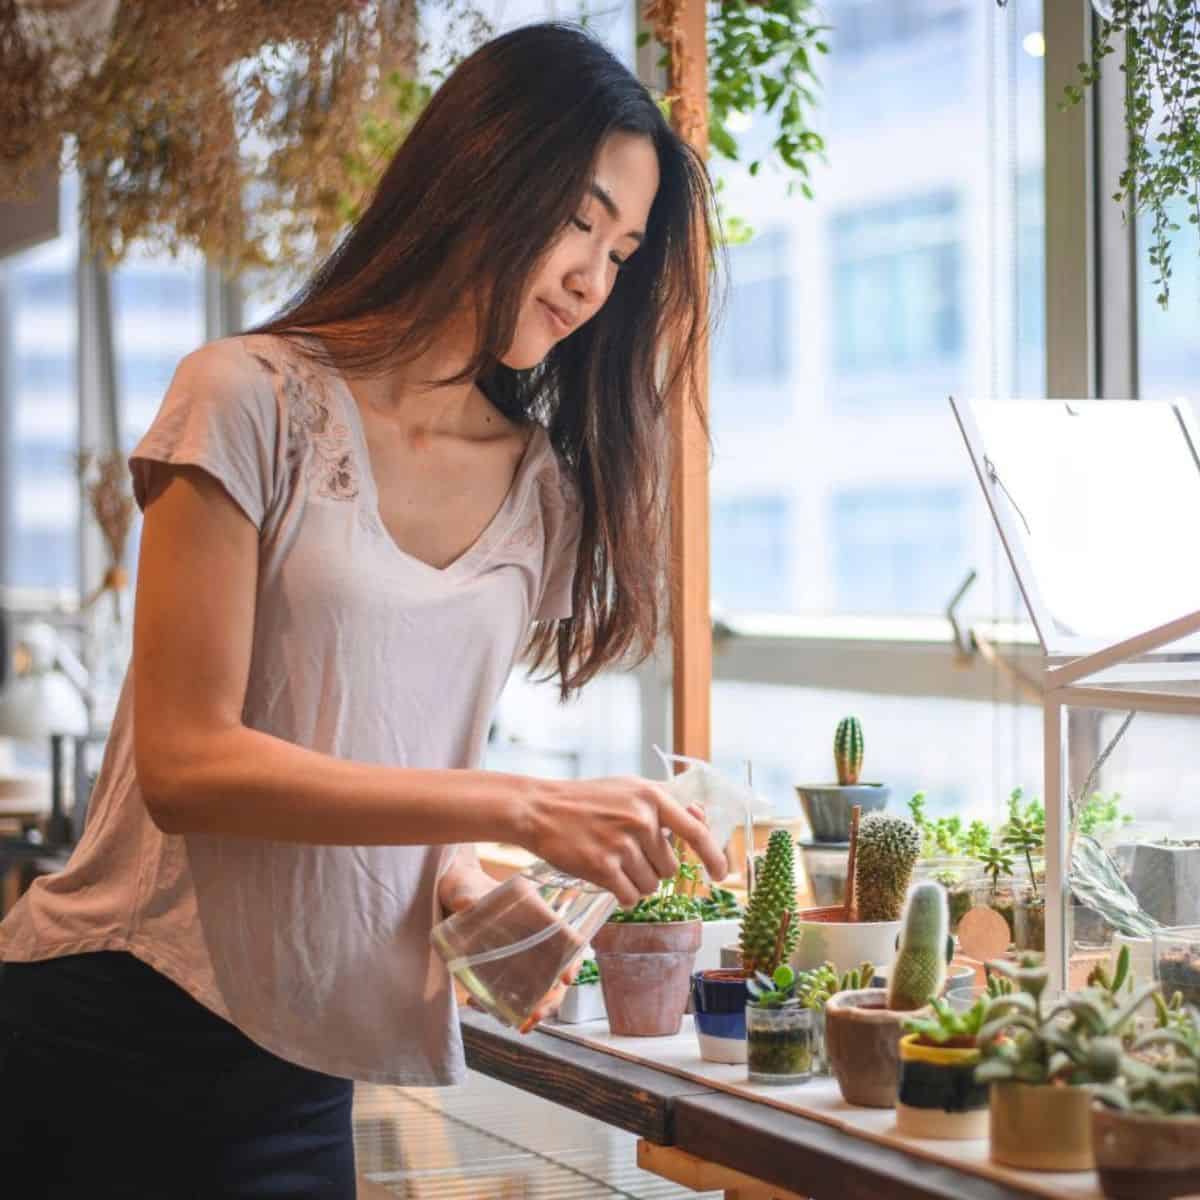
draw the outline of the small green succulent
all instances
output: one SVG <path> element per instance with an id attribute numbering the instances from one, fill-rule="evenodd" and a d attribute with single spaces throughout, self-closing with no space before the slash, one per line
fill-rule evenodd
<path id="1" fill-rule="evenodd" d="M 923 1018 L 904 1018 L 903 1025 L 905 1032 L 919 1034 L 925 1042 L 940 1045 L 956 1039 L 976 1039 L 987 1017 L 989 1009 L 989 997 L 980 995 L 969 1009 L 959 1012 L 953 1009 L 945 998 L 938 997 L 931 1001 L 933 1016 Z"/>
<path id="2" fill-rule="evenodd" d="M 758 970 L 746 983 L 750 1003 L 761 1008 L 793 1007 L 800 1003 L 797 993 L 797 974 L 788 964 L 784 963 L 776 967 L 773 973 L 769 975 Z"/>

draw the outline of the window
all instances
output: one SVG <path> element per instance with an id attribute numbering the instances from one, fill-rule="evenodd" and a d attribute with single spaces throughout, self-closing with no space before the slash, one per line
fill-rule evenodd
<path id="1" fill-rule="evenodd" d="M 758 420 L 777 416 L 788 404 L 786 386 L 790 365 L 792 345 L 789 314 L 790 272 L 788 237 L 785 229 L 760 232 L 747 244 L 730 247 L 729 257 L 731 284 L 727 303 L 712 349 L 711 375 L 731 385 L 774 385 L 768 402 L 756 404 L 746 415 Z"/>
<path id="2" fill-rule="evenodd" d="M 714 609 L 760 609 L 782 611 L 790 606 L 790 576 L 792 541 L 787 500 L 781 496 L 744 496 L 726 500 L 714 498 L 711 511 L 711 534 L 713 571 L 711 589 Z"/>
<path id="3" fill-rule="evenodd" d="M 943 192 L 843 214 L 833 221 L 832 239 L 836 366 L 840 373 L 902 369 L 958 360 L 963 348 L 960 239 L 958 205 L 953 193 Z"/>
<path id="4" fill-rule="evenodd" d="M 10 299 L 6 328 L 0 333 L 0 354 L 11 363 L 6 376 L 12 391 L 11 440 L 7 449 L 10 479 L 6 580 L 10 585 L 72 590 L 78 587 L 79 556 L 78 541 L 79 501 L 75 454 L 78 436 L 76 365 L 77 334 L 75 288 L 77 242 L 73 225 L 77 190 L 73 179 L 65 179 L 61 191 L 62 233 L 58 238 L 5 261 L 1 266 Z"/>
<path id="5" fill-rule="evenodd" d="M 965 527 L 966 492 L 956 488 L 879 487 L 841 490 L 833 498 L 832 531 L 836 606 L 839 611 L 867 613 L 928 613 L 942 609 L 967 571 Z"/>
<path id="6" fill-rule="evenodd" d="M 1144 399 L 1169 399 L 1184 397 L 1191 399 L 1196 414 L 1200 419 L 1200 228 L 1189 223 L 1187 206 L 1179 204 L 1173 215 L 1178 229 L 1171 237 L 1172 259 L 1168 308 L 1164 309 L 1157 302 L 1158 288 L 1155 282 L 1155 273 L 1147 258 L 1151 237 L 1147 218 L 1140 220 L 1138 226 L 1138 336 L 1139 392 Z"/>
<path id="7" fill-rule="evenodd" d="M 946 32 L 961 35 L 968 26 L 965 0 L 836 0 L 831 7 L 838 48 L 841 53 L 849 56 L 894 51 L 905 43 L 927 42 Z"/>

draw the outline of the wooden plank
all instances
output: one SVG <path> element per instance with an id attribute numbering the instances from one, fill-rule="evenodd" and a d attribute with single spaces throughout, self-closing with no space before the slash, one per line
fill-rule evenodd
<path id="1" fill-rule="evenodd" d="M 522 1036 L 475 1010 L 461 1010 L 460 1017 L 468 1066 L 478 1071 L 659 1144 L 669 1144 L 672 1139 L 674 1106 L 682 1096 L 709 1093 L 708 1088 L 538 1031 Z"/>
<path id="2" fill-rule="evenodd" d="M 1000 1200 L 1037 1195 L 868 1141 L 828 1125 L 741 1098 L 715 1094 L 680 1097 L 674 1106 L 674 1145 L 680 1149 L 779 1186 L 839 1200 Z"/>
<path id="3" fill-rule="evenodd" d="M 711 754 L 711 700 L 712 654 L 710 584 L 708 441 L 701 420 L 690 400 L 678 395 L 671 399 L 671 440 L 673 467 L 671 486 L 671 574 L 673 661 L 673 752 L 708 759 Z M 672 60 L 669 87 L 676 97 L 672 107 L 672 122 L 678 133 L 706 158 L 707 152 L 706 19 L 704 0 L 666 0 L 668 8 L 677 4 L 684 51 Z M 707 339 L 704 341 L 698 375 L 692 382 L 704 412 L 708 409 Z M 704 325 L 707 329 L 707 295 L 695 298 Z"/>
<path id="4" fill-rule="evenodd" d="M 639 1168 L 698 1192 L 718 1190 L 736 1194 L 737 1200 L 808 1200 L 797 1193 L 768 1184 L 727 1167 L 718 1165 L 673 1146 L 659 1146 L 642 1139 L 637 1146 L 637 1164 Z"/>

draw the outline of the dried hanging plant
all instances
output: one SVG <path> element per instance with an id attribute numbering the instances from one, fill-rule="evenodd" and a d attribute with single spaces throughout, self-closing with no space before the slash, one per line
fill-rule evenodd
<path id="1" fill-rule="evenodd" d="M 119 611 L 119 594 L 129 581 L 124 565 L 127 544 L 134 513 L 134 501 L 130 489 L 130 477 L 125 456 L 117 451 L 98 457 L 86 450 L 78 454 L 78 475 L 85 484 L 91 513 L 101 533 L 108 552 L 109 563 L 100 586 L 80 604 L 82 608 L 91 607 L 107 590 L 112 592 Z"/>
<path id="2" fill-rule="evenodd" d="M 285 265 L 321 253 L 345 226 L 340 199 L 362 185 L 348 162 L 365 117 L 388 104 L 384 81 L 397 75 L 412 79 L 427 47 L 418 40 L 418 0 L 175 0 L 170 4 L 132 0 L 0 0 L 0 151 L 5 162 L 0 194 L 17 195 L 37 168 L 63 155 L 81 176 L 83 222 L 94 250 L 109 263 L 119 262 L 134 242 L 171 254 L 188 245 L 237 270 Z M 457 44 L 486 37 L 487 23 L 459 4 L 453 22 Z M 78 12 L 106 6 L 111 19 L 78 20 Z"/>

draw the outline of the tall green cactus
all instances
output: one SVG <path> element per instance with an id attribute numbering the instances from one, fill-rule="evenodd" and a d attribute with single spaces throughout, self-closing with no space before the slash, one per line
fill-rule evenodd
<path id="1" fill-rule="evenodd" d="M 861 726 L 858 718 L 851 716 L 842 719 L 837 725 L 834 740 L 834 754 L 838 783 L 843 786 L 858 784 L 863 760 L 864 744 Z"/>
<path id="2" fill-rule="evenodd" d="M 920 852 L 921 838 L 916 826 L 910 821 L 898 816 L 877 813 L 866 816 L 860 823 L 857 844 L 855 876 L 859 919 L 863 921 L 894 921 L 900 918 L 913 870 Z"/>
<path id="3" fill-rule="evenodd" d="M 741 925 L 741 948 L 743 969 L 749 974 L 759 971 L 772 975 L 776 967 L 790 959 L 798 938 L 797 910 L 794 876 L 794 850 L 791 835 L 786 829 L 776 829 L 769 837 L 765 857 L 757 860 L 754 888 Z M 779 935 L 785 919 L 788 913 L 782 940 Z"/>
<path id="4" fill-rule="evenodd" d="M 945 982 L 949 916 L 945 889 L 934 880 L 917 883 L 909 894 L 901 932 L 899 953 L 890 973 L 888 989 L 888 1009 L 909 1011 L 920 1008 L 939 995 Z"/>

